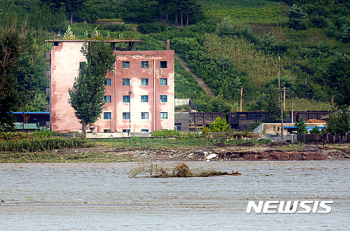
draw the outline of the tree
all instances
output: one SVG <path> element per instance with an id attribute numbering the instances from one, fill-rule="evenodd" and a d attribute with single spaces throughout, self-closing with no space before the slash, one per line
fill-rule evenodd
<path id="1" fill-rule="evenodd" d="M 14 73 L 17 67 L 17 63 L 21 53 L 26 49 L 26 39 L 27 33 L 26 29 L 26 25 L 24 22 L 20 30 L 17 27 L 16 19 L 13 19 L 12 23 L 8 22 L 2 28 L 0 35 L 0 131 L 5 131 L 12 130 L 14 125 L 15 119 L 11 112 L 17 109 L 17 93 L 15 88 L 17 82 Z M 8 15 L 6 15 L 10 21 L 11 16 L 10 18 Z"/>
<path id="2" fill-rule="evenodd" d="M 348 132 L 350 131 L 350 116 L 348 108 L 345 106 L 340 109 L 340 110 L 329 115 L 329 117 L 327 121 L 327 132 L 331 133 L 332 134 L 338 134 L 343 135 Z"/>
<path id="3" fill-rule="evenodd" d="M 306 134 L 307 132 L 307 131 L 304 119 L 303 118 L 302 116 L 298 121 L 295 122 L 295 126 L 297 127 L 297 134 Z"/>
<path id="4" fill-rule="evenodd" d="M 341 54 L 337 53 L 335 59 L 330 63 L 329 72 L 329 84 L 332 88 L 333 93 L 335 96 L 335 102 L 339 105 L 346 105 L 344 104 L 350 105 L 350 83 L 349 85 L 350 77 L 350 57 L 345 54 Z"/>
<path id="5" fill-rule="evenodd" d="M 271 122 L 275 123 L 281 121 L 280 117 L 281 115 L 278 90 L 275 88 L 271 86 L 267 88 L 266 99 L 265 97 L 266 102 L 265 112 L 269 115 Z"/>
<path id="6" fill-rule="evenodd" d="M 296 30 L 300 30 L 305 29 L 305 25 L 304 21 L 307 16 L 307 14 L 303 12 L 301 8 L 294 4 L 290 9 L 288 13 L 288 19 L 289 17 L 288 23 L 290 28 L 292 28 Z"/>
<path id="7" fill-rule="evenodd" d="M 105 77 L 108 71 L 112 68 L 115 61 L 115 57 L 109 45 L 102 42 L 92 42 L 88 43 L 85 43 L 81 51 L 86 58 L 86 63 L 79 68 L 79 75 L 75 80 L 73 87 L 69 91 L 70 98 L 69 102 L 74 109 L 77 117 L 82 125 L 82 136 L 85 137 L 87 124 L 95 123 L 100 116 L 104 105 L 105 83 Z"/>
<path id="8" fill-rule="evenodd" d="M 73 15 L 81 9 L 86 1 L 86 0 L 46 0 L 42 0 L 40 1 L 47 4 L 51 7 L 53 7 L 57 9 L 62 9 L 60 8 L 64 7 L 70 17 L 70 23 L 72 26 L 73 20 Z"/>

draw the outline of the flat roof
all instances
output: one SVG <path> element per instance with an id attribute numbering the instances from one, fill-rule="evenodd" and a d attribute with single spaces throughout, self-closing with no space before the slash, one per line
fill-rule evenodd
<path id="1" fill-rule="evenodd" d="M 48 111 L 44 111 L 46 112 L 12 112 L 12 114 L 24 114 L 22 113 L 29 114 L 45 114 L 49 115 L 51 113 Z"/>
<path id="2" fill-rule="evenodd" d="M 102 41 L 108 43 L 125 43 L 127 42 L 140 43 L 144 41 L 140 40 L 45 40 L 45 42 L 97 42 Z"/>

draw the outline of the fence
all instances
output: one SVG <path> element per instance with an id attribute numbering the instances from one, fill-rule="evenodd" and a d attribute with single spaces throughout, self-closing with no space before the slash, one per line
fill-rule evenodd
<path id="1" fill-rule="evenodd" d="M 336 135 L 328 134 L 327 135 L 327 142 L 330 143 L 341 143 L 350 142 L 350 137 L 349 133 L 345 133 L 344 135 L 340 135 L 334 134 Z M 297 136 L 297 140 L 301 142 L 321 142 L 322 140 L 322 135 L 320 134 L 301 134 L 303 135 L 298 134 Z"/>

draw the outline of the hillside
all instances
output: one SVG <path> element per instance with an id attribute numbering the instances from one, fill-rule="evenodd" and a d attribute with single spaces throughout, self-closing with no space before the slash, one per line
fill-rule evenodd
<path id="1" fill-rule="evenodd" d="M 61 1 L 40 0 L 30 1 L 21 0 L 11 1 L 2 1 L 1 26 L 16 21 L 18 28 L 25 20 L 30 45 L 21 55 L 16 74 L 18 84 L 16 88 L 20 96 L 17 110 L 44 110 L 47 99 L 44 92 L 48 84 L 45 74 L 46 69 L 45 54 L 50 48 L 44 43 L 44 39 L 53 39 L 58 31 L 64 36 L 70 23 L 74 37 L 81 39 L 90 37 L 94 29 L 98 29 L 101 38 L 122 39 L 141 39 L 145 42 L 139 45 L 135 49 L 157 50 L 166 48 L 159 41 L 171 40 L 171 47 L 183 59 L 194 74 L 201 78 L 217 97 L 213 99 L 209 97 L 179 62 L 175 62 L 175 94 L 177 98 L 188 97 L 194 99 L 200 111 L 236 111 L 238 107 L 240 88 L 243 85 L 243 110 L 265 110 L 272 114 L 271 108 L 279 107 L 274 98 L 278 98 L 277 80 L 279 64 L 281 72 L 281 86 L 286 88 L 287 104 L 294 98 L 294 106 L 300 110 L 329 110 L 331 95 L 334 95 L 336 105 L 350 104 L 349 87 L 350 59 L 347 55 L 350 51 L 350 20 L 349 15 L 350 3 L 338 0 L 328 1 L 287 0 L 283 1 L 251 0 L 231 0 L 173 1 L 107 0 L 102 2 L 97 0 Z M 97 19 L 126 23 L 121 25 L 99 25 Z M 287 110 L 291 108 L 289 104 Z"/>

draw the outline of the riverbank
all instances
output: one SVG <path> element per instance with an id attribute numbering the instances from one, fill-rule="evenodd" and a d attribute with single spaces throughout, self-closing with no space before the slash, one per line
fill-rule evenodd
<path id="1" fill-rule="evenodd" d="M 271 143 L 266 140 L 208 140 L 195 138 L 186 140 L 170 139 L 139 139 L 115 140 L 107 140 L 89 141 L 91 148 L 55 149 L 50 151 L 14 153 L 6 152 L 0 153 L 0 163 L 43 163 L 106 162 L 154 161 L 291 161 L 339 159 L 350 159 L 350 149 L 349 144 L 334 144 L 323 147 L 319 144 L 286 144 Z"/>

